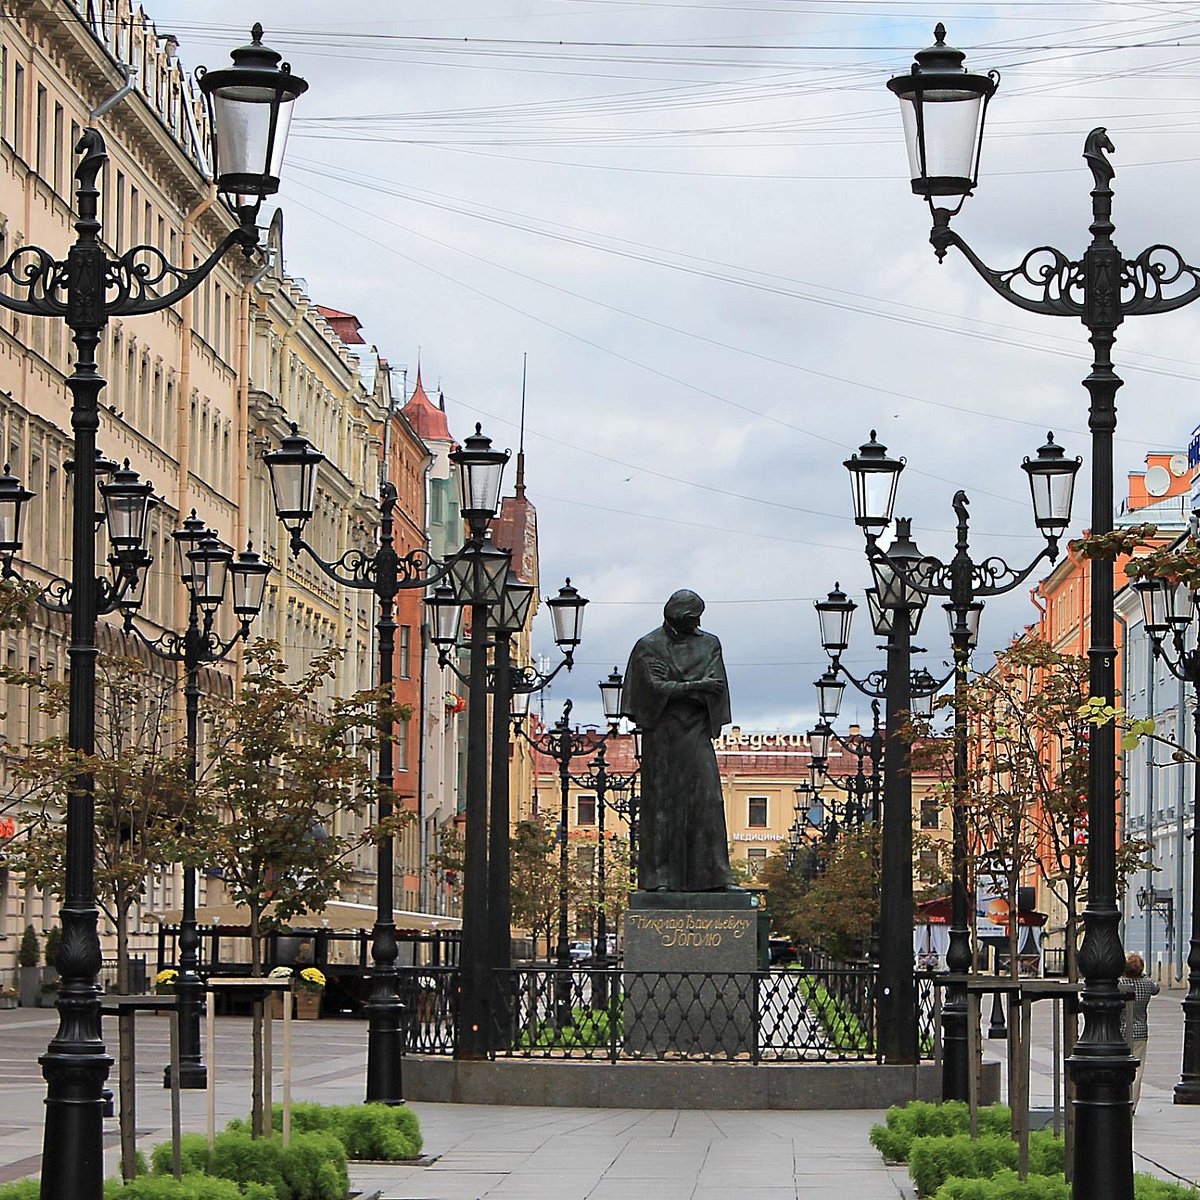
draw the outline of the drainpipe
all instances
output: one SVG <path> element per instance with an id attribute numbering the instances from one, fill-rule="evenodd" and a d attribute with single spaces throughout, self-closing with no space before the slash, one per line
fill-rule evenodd
<path id="1" fill-rule="evenodd" d="M 1146 826 L 1145 831 L 1147 840 L 1154 846 L 1156 775 L 1156 743 L 1151 739 L 1146 739 L 1146 799 L 1145 812 Z M 1152 718 L 1156 717 L 1156 655 L 1148 652 L 1146 716 Z M 1149 905 L 1145 913 L 1144 946 L 1146 963 L 1152 967 L 1152 940 L 1153 908 Z M 1153 872 L 1147 869 L 1145 887 L 1153 887 Z M 1124 694 L 1128 694 L 1126 676 L 1122 682 Z M 1128 758 L 1128 752 L 1122 751 L 1123 758 Z M 1123 675 L 1127 676 L 1128 670 L 1127 665 Z"/>

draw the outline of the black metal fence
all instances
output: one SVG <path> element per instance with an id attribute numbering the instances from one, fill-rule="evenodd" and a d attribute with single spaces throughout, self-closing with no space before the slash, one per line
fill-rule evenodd
<path id="1" fill-rule="evenodd" d="M 618 968 L 594 969 L 520 968 L 497 973 L 492 1001 L 492 1053 L 496 1057 L 645 1060 L 780 1062 L 862 1062 L 879 1060 L 875 1023 L 876 972 L 868 966 L 815 970 L 786 970 L 744 974 L 633 972 Z M 401 971 L 401 997 L 407 1011 L 409 1053 L 445 1055 L 454 1051 L 459 974 L 452 968 Z M 918 980 L 921 1057 L 933 1057 L 937 1043 L 935 989 L 930 979 Z"/>

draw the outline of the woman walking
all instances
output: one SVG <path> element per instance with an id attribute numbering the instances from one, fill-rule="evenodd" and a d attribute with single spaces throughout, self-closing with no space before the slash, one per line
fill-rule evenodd
<path id="1" fill-rule="evenodd" d="M 1129 1002 L 1122 1017 L 1121 1029 L 1137 1062 L 1137 1068 L 1132 1087 L 1132 1112 L 1135 1113 L 1139 1100 L 1148 1039 L 1148 1005 L 1151 998 L 1160 991 L 1159 984 L 1149 979 L 1145 974 L 1145 963 L 1141 954 L 1131 953 L 1126 956 L 1126 968 L 1118 982 L 1119 989 Z M 1127 1016 L 1130 1020 L 1127 1026 Z"/>

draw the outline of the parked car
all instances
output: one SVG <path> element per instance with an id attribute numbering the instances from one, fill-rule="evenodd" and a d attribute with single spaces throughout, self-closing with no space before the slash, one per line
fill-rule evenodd
<path id="1" fill-rule="evenodd" d="M 571 962 L 579 962 L 591 957 L 593 950 L 592 943 L 585 941 L 575 941 L 570 943 L 569 951 Z"/>
<path id="2" fill-rule="evenodd" d="M 772 938 L 768 940 L 770 956 L 769 961 L 771 966 L 784 966 L 798 962 L 798 947 L 788 939 Z"/>

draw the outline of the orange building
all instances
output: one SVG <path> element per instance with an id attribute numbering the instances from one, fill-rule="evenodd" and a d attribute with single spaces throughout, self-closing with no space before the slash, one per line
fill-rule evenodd
<path id="1" fill-rule="evenodd" d="M 1090 637 L 1090 594 L 1092 569 L 1111 569 L 1077 553 L 1068 546 L 1054 569 L 1029 593 L 1040 616 L 1026 628 L 1026 635 L 1039 638 L 1060 653 L 1086 658 Z M 1151 451 L 1145 455 L 1145 470 L 1129 473 L 1127 495 L 1115 517 L 1114 527 L 1154 524 L 1160 532 L 1153 544 L 1168 544 L 1184 531 L 1188 521 L 1190 480 L 1186 454 L 1174 451 Z M 1062 949 L 1066 910 L 1042 877 L 1053 873 L 1057 866 L 1043 854 L 1041 867 L 1031 870 L 1025 884 L 1038 887 L 1038 909 L 1048 914 L 1044 941 L 1048 949 Z M 1116 679 L 1123 679 L 1124 621 L 1117 619 L 1113 639 L 1117 650 Z M 1129 581 L 1124 569 L 1128 557 L 1123 556 L 1113 564 L 1114 585 L 1118 595 Z M 1124 789 L 1118 752 L 1118 806 Z"/>

